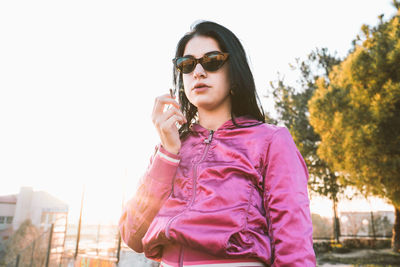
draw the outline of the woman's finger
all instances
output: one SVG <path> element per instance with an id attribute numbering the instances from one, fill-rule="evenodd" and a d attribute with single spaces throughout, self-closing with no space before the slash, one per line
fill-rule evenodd
<path id="1" fill-rule="evenodd" d="M 161 114 L 164 110 L 165 105 L 170 104 L 178 109 L 179 109 L 180 106 L 179 105 L 169 94 L 164 94 L 166 95 L 162 95 L 155 98 L 155 102 L 153 108 L 153 114 Z"/>
<path id="2" fill-rule="evenodd" d="M 165 112 L 164 111 L 165 104 L 170 103 L 175 105 L 171 106 L 171 108 L 178 110 L 179 106 L 179 104 L 171 98 L 170 97 L 169 95 L 164 95 L 156 98 L 151 117 L 154 124 L 158 124 L 161 117 Z"/>
<path id="3" fill-rule="evenodd" d="M 179 120 L 183 122 L 186 122 L 186 118 L 184 116 L 181 111 L 174 107 L 172 107 L 163 113 L 157 116 L 155 114 L 153 122 L 156 126 L 157 127 L 161 127 L 161 125 L 171 117 L 174 115 L 178 116 Z"/>
<path id="4" fill-rule="evenodd" d="M 161 127 L 161 129 L 163 132 L 167 131 L 173 127 L 174 125 L 175 127 L 177 122 L 181 124 L 185 123 L 185 120 L 182 119 L 181 116 L 179 116 L 175 114 L 172 115 L 172 116 L 167 119 Z"/>
<path id="5" fill-rule="evenodd" d="M 160 116 L 161 120 L 165 121 L 166 120 L 174 114 L 178 115 L 179 116 L 183 119 L 186 120 L 186 119 L 182 112 L 178 109 L 174 107 L 172 107 L 166 111 L 161 115 Z"/>

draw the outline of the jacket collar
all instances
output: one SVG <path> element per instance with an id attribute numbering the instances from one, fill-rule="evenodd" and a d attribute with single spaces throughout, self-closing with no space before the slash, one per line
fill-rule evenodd
<path id="1" fill-rule="evenodd" d="M 244 115 L 244 116 L 235 117 L 234 120 L 235 120 L 236 124 L 244 126 L 253 125 L 261 122 L 248 115 Z M 234 123 L 232 119 L 229 119 L 229 120 L 222 124 L 216 131 L 231 129 L 237 128 Z M 210 132 L 210 130 L 205 128 L 199 124 L 197 123 L 193 123 L 195 124 L 192 124 L 191 130 L 195 132 L 208 133 Z"/>

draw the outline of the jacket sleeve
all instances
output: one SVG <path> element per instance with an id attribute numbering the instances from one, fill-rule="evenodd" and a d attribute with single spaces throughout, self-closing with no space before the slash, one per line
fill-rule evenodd
<path id="1" fill-rule="evenodd" d="M 173 180 L 180 160 L 180 156 L 167 152 L 161 145 L 157 145 L 155 154 L 150 158 L 150 163 L 144 175 L 141 179 L 137 190 L 134 196 L 126 204 L 119 222 L 119 226 L 122 240 L 132 249 L 139 253 L 143 253 L 142 239 L 152 221 L 165 201 L 171 193 Z"/>
<path id="2" fill-rule="evenodd" d="M 293 267 L 300 266 L 304 267 L 312 266 L 316 266 L 315 254 L 313 249 L 312 230 L 312 224 L 309 206 L 309 200 L 307 188 L 307 182 L 309 174 L 303 158 L 296 146 L 290 133 L 287 128 L 281 127 L 272 136 L 266 158 L 266 168 L 264 180 L 264 206 L 269 224 L 269 233 L 271 238 L 273 267 L 278 267 L 289 266 Z"/>

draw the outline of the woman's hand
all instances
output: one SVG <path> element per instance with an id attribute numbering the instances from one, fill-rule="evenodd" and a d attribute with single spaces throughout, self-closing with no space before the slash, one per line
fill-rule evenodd
<path id="1" fill-rule="evenodd" d="M 168 94 L 167 94 L 156 97 L 153 109 L 152 116 L 152 121 L 155 126 L 160 137 L 161 143 L 166 150 L 171 153 L 178 154 L 181 147 L 181 141 L 180 141 L 178 129 L 176 125 L 177 122 L 181 124 L 186 123 L 186 119 L 182 113 L 179 109 L 179 104 Z M 170 108 L 164 111 L 165 105 L 171 105 Z"/>

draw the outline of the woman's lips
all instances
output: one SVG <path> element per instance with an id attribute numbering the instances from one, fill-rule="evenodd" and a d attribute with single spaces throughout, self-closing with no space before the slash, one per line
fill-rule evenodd
<path id="1" fill-rule="evenodd" d="M 198 93 L 206 91 L 209 87 L 207 86 L 204 86 L 200 87 L 196 87 L 192 90 L 196 93 Z"/>

